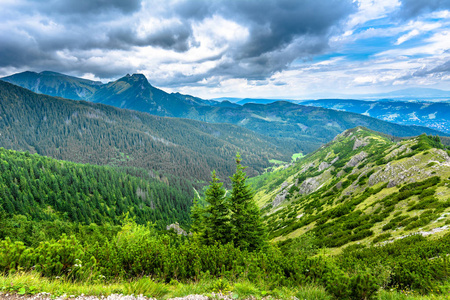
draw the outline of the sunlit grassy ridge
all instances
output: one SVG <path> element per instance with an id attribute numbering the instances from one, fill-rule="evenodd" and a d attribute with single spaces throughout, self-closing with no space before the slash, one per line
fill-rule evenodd
<path id="1" fill-rule="evenodd" d="M 323 147 L 293 164 L 259 176 L 250 180 L 257 192 L 256 198 L 264 213 L 272 238 L 278 241 L 297 237 L 307 232 L 312 232 L 318 237 L 322 245 L 328 247 L 339 247 L 357 242 L 366 244 L 382 242 L 418 232 L 426 235 L 446 231 L 449 226 L 450 204 L 450 188 L 448 187 L 450 174 L 450 160 L 448 152 L 437 138 L 423 135 L 416 138 L 395 142 L 384 136 L 360 127 L 353 130 L 348 130 Z"/>

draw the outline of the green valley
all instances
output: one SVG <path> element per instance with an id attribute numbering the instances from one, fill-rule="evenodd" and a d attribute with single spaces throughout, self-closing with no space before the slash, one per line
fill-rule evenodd
<path id="1" fill-rule="evenodd" d="M 28 294 L 48 292 L 55 296 L 64 293 L 106 295 L 114 293 L 139 294 L 160 299 L 199 293 L 212 296 L 223 293 L 239 299 L 256 298 L 290 299 L 297 297 L 317 299 L 424 299 L 429 295 L 435 299 L 444 299 L 449 290 L 447 257 L 450 252 L 448 226 L 450 191 L 448 187 L 450 173 L 449 154 L 437 137 L 424 135 L 406 140 L 390 137 L 359 127 L 344 132 L 319 149 L 271 172 L 249 179 L 257 192 L 254 198 L 262 208 L 262 217 L 266 225 L 251 232 L 260 238 L 252 249 L 245 226 L 258 213 L 244 173 L 238 156 L 231 192 L 225 191 L 215 174 L 205 194 L 208 205 L 200 211 L 192 211 L 195 220 L 200 212 L 202 223 L 193 226 L 194 236 L 177 235 L 174 231 L 160 231 L 162 225 L 179 219 L 186 228 L 188 197 L 193 197 L 193 190 L 188 181 L 156 179 L 140 169 L 84 165 L 1 149 L 0 153 L 2 178 L 0 261 L 0 290 Z M 245 215 L 241 206 L 229 206 L 237 200 L 250 204 Z M 210 236 L 224 236 L 223 242 Z M 218 227 L 228 229 L 219 234 Z"/>

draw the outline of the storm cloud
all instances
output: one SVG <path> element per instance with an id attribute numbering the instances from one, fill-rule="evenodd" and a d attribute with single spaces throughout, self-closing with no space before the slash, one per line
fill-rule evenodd
<path id="1" fill-rule="evenodd" d="M 344 57 L 352 49 L 359 51 L 357 40 L 365 38 L 364 32 L 373 34 L 397 34 L 395 41 L 402 40 L 397 46 L 404 47 L 409 40 L 420 37 L 421 31 L 399 28 L 429 13 L 450 9 L 450 0 L 402 0 L 399 4 L 383 6 L 385 1 L 359 0 L 133 0 L 50 0 L 45 2 L 36 0 L 5 1 L 0 12 L 0 76 L 9 75 L 13 72 L 50 70 L 77 76 L 87 76 L 105 81 L 119 78 L 128 73 L 144 72 L 153 84 L 164 88 L 199 87 L 219 87 L 226 81 L 241 80 L 252 86 L 273 85 L 279 86 L 288 85 L 289 80 L 277 78 L 277 74 L 294 71 L 302 76 L 309 70 L 327 70 L 320 73 L 339 71 L 344 73 L 348 66 L 343 64 L 350 61 Z M 422 77 L 432 73 L 447 72 L 446 58 L 441 58 L 442 71 L 437 63 L 431 64 L 420 71 L 416 65 L 408 74 L 416 73 L 410 77 Z M 395 26 L 390 31 L 372 24 L 366 26 L 363 22 L 384 19 L 392 23 L 388 27 Z M 333 64 L 314 65 L 317 58 L 327 59 L 332 53 L 343 57 L 339 60 L 331 60 Z M 365 75 L 358 79 L 353 78 L 349 70 L 343 77 L 360 82 L 378 82 Z M 361 43 L 362 49 L 370 48 L 366 44 Z M 384 7 L 389 7 L 392 11 L 383 11 Z M 351 66 L 356 68 L 357 62 L 352 62 Z M 354 23 L 364 29 L 354 28 Z M 314 82 L 320 81 L 313 75 Z"/>
<path id="2" fill-rule="evenodd" d="M 272 0 L 262 1 L 204 1 L 192 0 L 165 2 L 161 1 L 108 1 L 104 0 L 88 1 L 62 1 L 52 0 L 43 5 L 41 1 L 22 1 L 10 6 L 2 13 L 7 21 L 1 25 L 5 30 L 7 25 L 13 33 L 3 30 L 0 47 L 0 67 L 25 68 L 35 70 L 52 68 L 58 70 L 70 68 L 72 73 L 90 73 L 100 78 L 105 75 L 101 65 L 86 63 L 86 53 L 94 51 L 106 56 L 112 51 L 120 50 L 125 52 L 142 47 L 153 47 L 176 52 L 186 52 L 200 45 L 203 41 L 195 39 L 194 26 L 214 16 L 239 24 L 248 31 L 248 38 L 238 43 L 226 45 L 226 49 L 212 59 L 217 63 L 205 73 L 199 76 L 174 72 L 175 77 L 166 80 L 180 83 L 181 78 L 191 82 L 194 77 L 199 79 L 214 76 L 223 76 L 229 78 L 263 79 L 277 71 L 284 70 L 294 59 L 304 59 L 320 53 L 327 49 L 330 33 L 337 30 L 341 21 L 356 9 L 352 0 L 306 1 L 289 0 L 279 1 Z M 120 66 L 116 72 L 111 71 L 105 73 L 114 76 L 121 76 L 125 66 Z M 142 30 L 142 26 L 148 19 L 155 20 L 155 25 Z"/>

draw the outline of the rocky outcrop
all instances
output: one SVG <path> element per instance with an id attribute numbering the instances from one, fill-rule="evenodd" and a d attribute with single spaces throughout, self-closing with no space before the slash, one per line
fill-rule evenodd
<path id="1" fill-rule="evenodd" d="M 320 172 L 330 167 L 332 165 L 326 162 L 323 162 L 319 165 L 318 170 Z"/>
<path id="2" fill-rule="evenodd" d="M 182 229 L 179 225 L 180 224 L 176 222 L 176 223 L 171 224 L 166 227 L 166 230 L 170 230 L 173 229 L 178 235 L 182 235 L 187 236 L 187 235 L 186 231 Z"/>
<path id="3" fill-rule="evenodd" d="M 350 160 L 345 166 L 345 168 L 350 167 L 355 167 L 357 165 L 369 155 L 366 152 L 362 151 L 361 152 L 353 156 Z"/>
<path id="4" fill-rule="evenodd" d="M 353 146 L 353 150 L 355 150 L 361 147 L 367 146 L 370 143 L 365 139 L 363 139 L 355 138 L 355 141 Z"/>
<path id="5" fill-rule="evenodd" d="M 314 167 L 314 163 L 311 163 L 303 167 L 303 169 L 298 173 L 301 174 L 305 172 L 309 169 L 313 167 Z"/>
<path id="6" fill-rule="evenodd" d="M 289 188 L 294 184 L 289 185 L 289 183 L 285 181 L 286 182 L 283 182 L 279 190 L 279 192 L 275 197 L 275 198 L 272 203 L 272 207 L 274 208 L 281 204 L 286 198 L 287 194 L 288 196 L 288 192 Z"/>
<path id="7" fill-rule="evenodd" d="M 274 208 L 281 204 L 285 199 L 288 193 L 288 191 L 287 190 L 283 190 L 281 193 L 277 194 L 275 198 L 272 203 L 272 207 Z"/>
<path id="8" fill-rule="evenodd" d="M 299 193 L 302 194 L 309 194 L 315 191 L 320 185 L 320 183 L 315 179 L 317 178 L 307 178 L 301 185 L 299 188 Z"/>

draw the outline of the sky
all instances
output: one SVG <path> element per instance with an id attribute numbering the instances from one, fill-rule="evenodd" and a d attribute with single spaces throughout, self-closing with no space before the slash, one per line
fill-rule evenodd
<path id="1" fill-rule="evenodd" d="M 128 74 L 143 73 L 151 84 L 169 92 L 180 92 L 208 99 L 218 97 L 286 98 L 299 99 L 317 96 L 324 97 L 338 94 L 355 94 L 378 93 L 413 87 L 423 87 L 450 90 L 450 0 L 147 0 L 0 0 L 0 77 L 24 71 L 40 72 L 47 70 L 104 82 L 115 80 Z"/>

